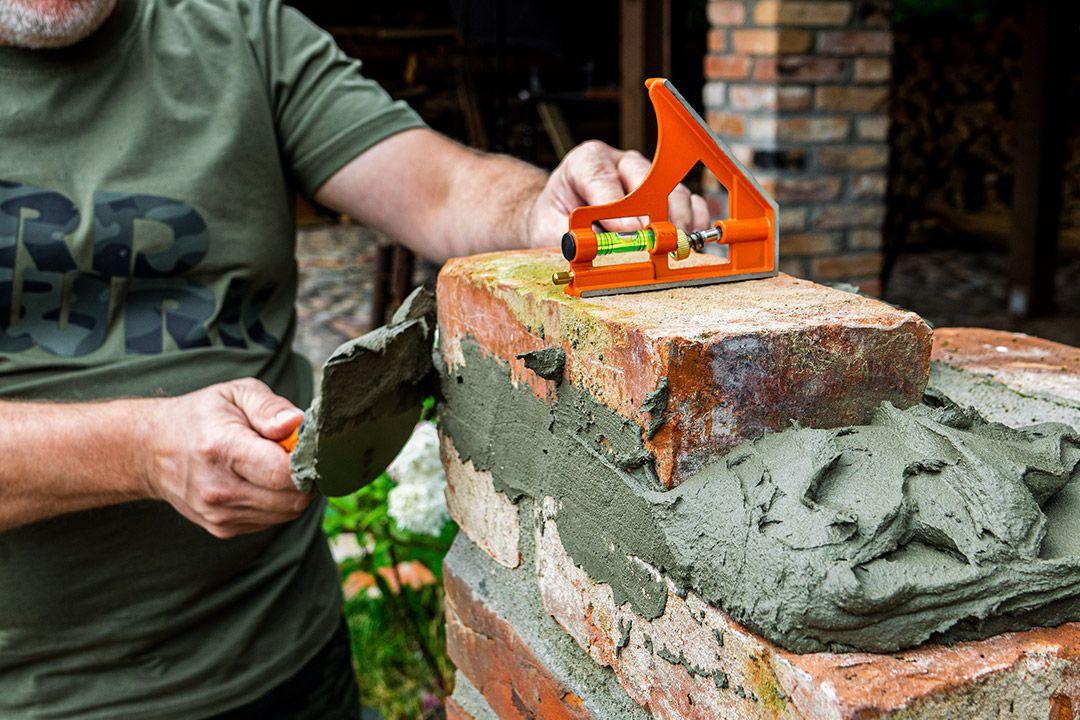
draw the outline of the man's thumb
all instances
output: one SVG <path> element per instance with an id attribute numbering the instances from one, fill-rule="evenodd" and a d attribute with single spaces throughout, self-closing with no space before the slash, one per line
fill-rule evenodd
<path id="1" fill-rule="evenodd" d="M 273 393 L 268 386 L 257 380 L 239 381 L 235 399 L 236 404 L 244 413 L 253 429 L 265 438 L 276 441 L 285 440 L 303 419 L 303 411 L 293 405 L 289 400 Z"/>

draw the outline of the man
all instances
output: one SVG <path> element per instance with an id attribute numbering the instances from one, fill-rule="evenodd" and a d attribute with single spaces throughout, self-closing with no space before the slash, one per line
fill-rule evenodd
<path id="1" fill-rule="evenodd" d="M 0 718 L 355 718 L 356 694 L 342 622 L 337 572 L 319 530 L 322 505 L 292 487 L 286 453 L 276 444 L 297 424 L 312 392 L 310 369 L 291 351 L 296 283 L 292 197 L 296 191 L 369 224 L 434 260 L 487 250 L 556 243 L 573 206 L 615 200 L 640 181 L 649 164 L 641 156 L 591 142 L 574 150 L 551 176 L 513 159 L 470 151 L 433 132 L 405 105 L 391 100 L 306 19 L 277 0 L 0 0 L 0 428 Z M 705 226 L 705 203 L 682 188 L 672 198 L 673 220 L 683 226 Z"/>

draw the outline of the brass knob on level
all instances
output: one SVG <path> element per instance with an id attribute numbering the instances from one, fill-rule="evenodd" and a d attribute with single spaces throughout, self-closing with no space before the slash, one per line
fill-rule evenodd
<path id="1" fill-rule="evenodd" d="M 687 235 L 683 232 L 679 230 L 678 234 L 677 245 L 676 249 L 669 254 L 672 260 L 684 260 L 690 255 L 691 249 L 691 244 Z"/>
<path id="2" fill-rule="evenodd" d="M 557 272 L 552 275 L 552 282 L 556 285 L 566 285 L 570 283 L 572 279 L 572 274 L 566 270 L 561 272 Z"/>

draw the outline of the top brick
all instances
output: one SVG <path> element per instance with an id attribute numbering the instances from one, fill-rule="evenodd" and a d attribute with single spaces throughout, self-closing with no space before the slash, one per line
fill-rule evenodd
<path id="1" fill-rule="evenodd" d="M 846 25 L 852 17 L 852 6 L 851 2 L 829 1 L 811 1 L 763 0 L 754 8 L 754 24 L 763 26 L 772 25 L 819 26 L 833 27 Z"/>
<path id="2" fill-rule="evenodd" d="M 645 444 L 656 457 L 656 471 L 664 487 L 676 486 L 698 463 L 721 456 L 744 439 L 786 427 L 793 421 L 809 427 L 830 427 L 865 422 L 884 399 L 904 407 L 919 401 L 929 370 L 930 330 L 918 316 L 867 298 L 782 275 L 771 279 L 587 299 L 572 298 L 550 283 L 551 272 L 565 269 L 565 263 L 554 249 L 491 254 L 450 260 L 440 274 L 438 288 L 440 351 L 450 367 L 465 361 L 461 343 L 467 339 L 508 366 L 513 382 L 527 384 L 540 399 L 548 398 L 555 384 L 527 370 L 517 355 L 557 345 L 567 354 L 563 377 L 645 430 L 657 418 L 663 422 Z M 666 384 L 668 400 L 657 409 L 655 392 Z"/>

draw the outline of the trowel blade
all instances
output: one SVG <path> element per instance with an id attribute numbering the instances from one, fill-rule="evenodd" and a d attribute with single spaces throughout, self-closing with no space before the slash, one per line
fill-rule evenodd
<path id="1" fill-rule="evenodd" d="M 433 370 L 431 354 L 435 329 L 435 305 L 433 295 L 419 288 L 406 299 L 389 324 L 339 346 L 324 365 L 320 394 L 306 413 L 303 427 L 291 459 L 293 480 L 306 493 L 313 488 L 328 496 L 347 495 L 374 481 L 386 468 L 405 444 L 421 414 L 423 402 L 430 392 L 427 381 Z"/>

